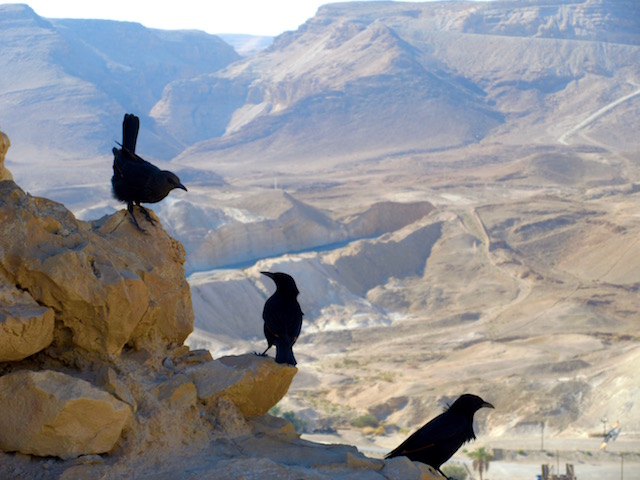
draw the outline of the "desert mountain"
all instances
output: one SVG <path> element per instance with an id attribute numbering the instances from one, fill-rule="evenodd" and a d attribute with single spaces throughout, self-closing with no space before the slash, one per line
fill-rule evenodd
<path id="1" fill-rule="evenodd" d="M 25 6 L 0 7 L 4 77 L 0 82 L 0 121 L 14 143 L 6 164 L 23 186 L 65 203 L 85 221 L 122 208 L 109 197 L 110 148 L 119 137 L 123 110 L 137 110 L 142 119 L 138 153 L 177 172 L 190 189 L 153 206 L 168 233 L 184 243 L 197 327 L 188 341 L 218 353 L 243 353 L 264 348 L 260 313 L 271 286 L 261 280 L 260 270 L 284 270 L 295 276 L 306 321 L 296 351 L 301 370 L 281 404 L 314 426 L 348 427 L 354 417 L 370 414 L 386 429 L 383 437 L 363 439 L 387 450 L 399 441 L 400 430 L 422 424 L 426 416 L 463 391 L 477 392 L 500 408 L 478 419 L 478 430 L 497 446 L 529 441 L 545 421 L 547 434 L 592 442 L 603 418 L 620 418 L 630 439 L 639 429 L 637 320 L 639 207 L 640 16 L 637 2 L 596 0 L 484 2 L 357 2 L 326 5 L 295 32 L 287 32 L 253 56 L 240 58 L 210 35 L 151 31 L 134 24 L 42 19 Z M 146 58 L 131 62 L 124 45 L 116 56 L 101 40 L 124 28 Z M 198 41 L 211 57 L 207 62 L 178 53 L 168 48 L 187 48 Z M 73 65 L 69 51 L 100 53 L 82 69 Z"/>
<path id="2" fill-rule="evenodd" d="M 605 416 L 624 415 L 631 432 L 636 428 L 632 385 L 638 377 L 626 367 L 639 355 L 633 322 L 638 284 L 633 272 L 640 266 L 634 247 L 639 225 L 629 214 L 637 203 L 637 103 L 640 99 L 637 22 L 627 14 L 637 7 L 608 2 L 524 2 L 395 4 L 374 2 L 325 6 L 299 30 L 279 37 L 269 50 L 197 81 L 209 82 L 235 78 L 246 86 L 247 104 L 233 112 L 224 135 L 195 145 L 173 161 L 215 168 L 234 185 L 276 185 L 327 213 L 339 223 L 364 220 L 375 202 L 425 202 L 432 206 L 422 217 L 375 235 L 304 252 L 263 260 L 250 267 L 197 273 L 190 278 L 198 311 L 205 312 L 192 341 L 225 351 L 245 351 L 260 343 L 260 308 L 269 291 L 257 272 L 282 269 L 300 279 L 303 307 L 309 314 L 299 348 L 310 366 L 283 402 L 316 426 L 370 413 L 387 425 L 414 426 L 445 391 L 451 399 L 460 386 L 498 398 L 512 417 L 494 416 L 483 427 L 499 436 L 529 437 L 544 422 L 553 434 L 587 435 Z M 238 294 L 246 298 L 234 327 L 220 320 Z M 437 121 L 416 114 L 423 101 Z M 406 93 L 414 100 L 410 107 L 399 98 Z M 434 132 L 450 128 L 446 141 Z M 392 109 L 401 104 L 405 117 Z"/>
<path id="3" fill-rule="evenodd" d="M 446 3 L 402 4 L 367 2 L 326 5 L 299 30 L 279 36 L 269 50 L 210 76 L 194 80 L 190 93 L 230 81 L 243 87 L 232 115 L 225 115 L 226 134 L 192 148 L 181 157 L 190 162 L 215 156 L 217 168 L 233 175 L 233 165 L 247 161 L 249 169 L 280 168 L 304 157 L 306 166 L 331 166 L 340 160 L 361 160 L 394 152 L 431 151 L 478 142 L 491 133 L 507 143 L 525 132 L 527 142 L 548 142 L 551 125 L 571 125 L 577 112 L 595 109 L 598 96 L 621 96 L 639 89 L 632 81 L 637 72 L 638 21 L 637 4 L 630 2 L 587 1 L 539 5 L 535 2 Z M 189 98 L 181 98 L 170 85 L 159 105 L 166 110 L 172 103 L 189 104 Z M 183 128 L 199 116 L 197 110 L 173 120 Z M 619 126 L 615 124 L 601 126 L 609 133 Z M 253 159 L 260 155 L 259 166 Z"/>
<path id="4" fill-rule="evenodd" d="M 0 122 L 12 139 L 14 147 L 11 155 L 24 160 L 14 172 L 20 177 L 22 168 L 30 170 L 28 187 L 37 185 L 93 183 L 108 171 L 108 161 L 103 167 L 96 162 L 106 156 L 116 141 L 122 141 L 117 125 L 121 122 L 123 111 L 136 111 L 142 118 L 147 133 L 139 138 L 139 148 L 154 157 L 169 159 L 184 148 L 175 138 L 144 120 L 152 106 L 159 100 L 166 84 L 174 80 L 211 72 L 223 67 L 240 57 L 233 49 L 219 38 L 196 31 L 165 31 L 148 29 L 136 23 L 89 20 L 43 19 L 26 5 L 0 5 L 0 67 L 4 73 L 0 82 L 1 111 Z M 52 181 L 51 178 L 65 178 L 69 181 Z"/>

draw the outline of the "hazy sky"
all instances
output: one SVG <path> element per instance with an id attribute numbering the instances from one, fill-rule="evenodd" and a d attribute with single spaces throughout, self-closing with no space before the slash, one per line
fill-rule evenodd
<path id="1" fill-rule="evenodd" d="M 330 0 L 175 0 L 171 1 L 111 0 L 28 0 L 6 1 L 0 0 L 0 3 L 27 3 L 38 15 L 48 18 L 79 18 L 106 19 L 138 22 L 148 27 L 166 29 L 196 29 L 215 34 L 220 33 L 247 33 L 259 35 L 276 35 L 288 30 L 294 30 L 308 19 L 314 15 L 320 5 L 334 2 Z"/>

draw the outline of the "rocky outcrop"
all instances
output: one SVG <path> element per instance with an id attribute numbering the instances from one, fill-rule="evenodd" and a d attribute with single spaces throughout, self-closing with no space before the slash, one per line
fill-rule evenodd
<path id="1" fill-rule="evenodd" d="M 13 181 L 0 182 L 0 243 L 5 247 L 0 250 L 0 270 L 11 284 L 30 295 L 38 305 L 53 309 L 55 316 L 54 344 L 60 351 L 79 346 L 79 351 L 99 355 L 118 355 L 126 344 L 138 347 L 156 342 L 159 347 L 171 343 L 181 344 L 192 330 L 193 318 L 189 288 L 184 276 L 184 249 L 158 226 L 148 235 L 139 234 L 122 212 L 91 223 L 79 222 L 62 204 L 25 194 Z"/>
<path id="2" fill-rule="evenodd" d="M 187 373 L 196 386 L 199 400 L 207 404 L 214 405 L 219 398 L 225 397 L 231 400 L 240 410 L 244 416 L 250 417 L 264 415 L 284 397 L 298 369 L 293 366 L 276 364 L 272 358 L 264 357 L 253 354 L 223 357 L 214 361 L 190 368 Z"/>
<path id="3" fill-rule="evenodd" d="M 122 211 L 91 223 L 79 221 L 60 203 L 26 194 L 12 181 L 5 177 L 0 183 L 0 436 L 0 450 L 69 459 L 84 455 L 108 453 L 120 445 L 148 445 L 154 436 L 173 433 L 165 425 L 196 408 L 196 387 L 187 377 L 162 368 L 162 359 L 181 358 L 187 366 L 193 364 L 188 359 L 206 360 L 207 356 L 192 355 L 187 347 L 179 348 L 192 329 L 193 315 L 189 288 L 184 275 L 184 249 L 159 226 L 150 227 L 148 236 L 138 232 Z M 162 413 L 170 408 L 177 412 L 175 419 Z M 3 155 L 9 143 L 2 135 Z M 186 436 L 174 434 L 182 442 Z"/>
<path id="4" fill-rule="evenodd" d="M 80 455 L 105 453 L 112 449 L 121 435 L 123 429 L 131 418 L 131 410 L 129 406 L 88 382 L 60 372 L 50 371 L 35 372 L 23 370 L 11 373 L 0 377 L 0 404 L 2 408 L 0 415 L 0 448 L 5 451 L 14 451 L 41 456 L 55 456 L 65 459 L 74 458 Z"/>
<path id="5" fill-rule="evenodd" d="M 54 310 L 37 304 L 31 296 L 19 290 L 5 279 L 0 272 L 0 362 L 15 361 L 21 360 L 42 350 L 50 345 L 53 339 L 54 321 Z"/>
<path id="6" fill-rule="evenodd" d="M 30 295 L 21 291 L 0 272 L 0 362 L 14 361 L 21 360 L 40 351 L 50 345 L 53 339 L 54 313 L 53 309 L 38 304 Z M 0 182 L 14 179 L 4 165 L 5 157 L 10 145 L 9 139 L 5 133 L 0 130 Z"/>

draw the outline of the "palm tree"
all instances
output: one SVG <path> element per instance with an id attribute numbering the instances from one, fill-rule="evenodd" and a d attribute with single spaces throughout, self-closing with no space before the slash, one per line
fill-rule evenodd
<path id="1" fill-rule="evenodd" d="M 483 472 L 488 471 L 490 462 L 494 457 L 486 451 L 484 447 L 481 447 L 476 450 L 467 454 L 474 460 L 472 464 L 474 471 L 478 471 L 481 480 L 483 479 Z"/>

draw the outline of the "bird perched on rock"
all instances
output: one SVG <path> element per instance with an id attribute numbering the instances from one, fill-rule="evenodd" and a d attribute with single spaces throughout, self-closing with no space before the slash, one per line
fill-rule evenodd
<path id="1" fill-rule="evenodd" d="M 476 438 L 473 429 L 473 419 L 475 412 L 484 407 L 489 408 L 495 407 L 474 394 L 463 394 L 441 414 L 430 421 L 414 433 L 384 458 L 390 458 L 404 455 L 413 461 L 418 461 L 431 466 L 447 478 L 439 467 L 444 463 L 465 443 Z"/>
<path id="2" fill-rule="evenodd" d="M 276 283 L 276 291 L 265 303 L 263 311 L 264 327 L 264 332 L 268 345 L 267 349 L 260 355 L 264 356 L 272 345 L 276 345 L 276 356 L 275 361 L 280 364 L 285 363 L 295 366 L 296 362 L 292 349 L 301 331 L 303 313 L 297 299 L 299 291 L 293 278 L 288 274 L 279 272 L 275 273 L 262 271 L 261 274 L 271 278 Z"/>
<path id="3" fill-rule="evenodd" d="M 114 161 L 113 166 L 112 187 L 114 198 L 127 203 L 127 209 L 135 225 L 140 231 L 144 231 L 137 222 L 133 210 L 134 204 L 138 206 L 150 223 L 154 226 L 154 221 L 141 203 L 156 203 L 165 198 L 171 190 L 178 188 L 188 191 L 177 176 L 171 172 L 162 170 L 138 156 L 135 151 L 139 127 L 139 118 L 132 114 L 125 114 L 123 122 L 123 140 L 120 149 L 113 147 Z"/>

